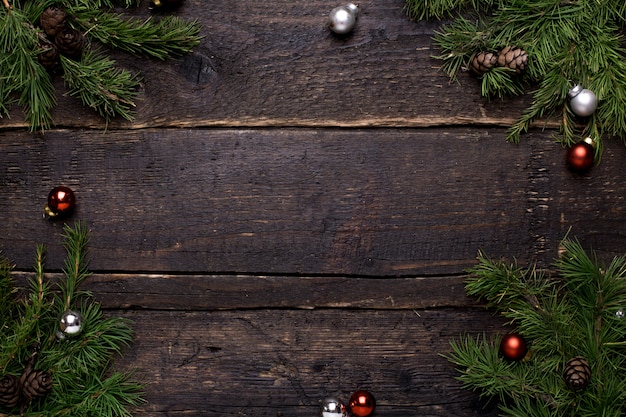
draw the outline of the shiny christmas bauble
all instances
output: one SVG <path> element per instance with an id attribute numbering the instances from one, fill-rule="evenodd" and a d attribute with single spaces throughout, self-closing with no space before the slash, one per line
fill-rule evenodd
<path id="1" fill-rule="evenodd" d="M 335 398 L 325 398 L 322 404 L 322 408 L 321 417 L 348 417 L 347 411 L 345 405 L 339 400 Z"/>
<path id="2" fill-rule="evenodd" d="M 570 100 L 570 107 L 573 113 L 581 117 L 587 117 L 594 113 L 598 104 L 598 99 L 594 92 L 588 89 L 584 89 L 581 85 L 577 85 L 568 92 L 568 96 Z"/>
<path id="3" fill-rule="evenodd" d="M 568 167 L 574 171 L 583 172 L 588 170 L 593 166 L 595 151 L 592 138 L 588 138 L 583 141 L 577 143 L 568 149 L 566 157 Z"/>
<path id="4" fill-rule="evenodd" d="M 329 20 L 328 24 L 330 29 L 337 34 L 346 34 L 352 31 L 355 25 L 358 12 L 358 7 L 354 4 L 350 3 L 350 4 L 340 6 L 332 9 L 329 15 Z"/>
<path id="5" fill-rule="evenodd" d="M 359 390 L 353 393 L 349 401 L 349 405 L 350 411 L 354 417 L 366 417 L 370 416 L 373 412 L 375 408 L 376 402 L 374 396 L 370 392 L 363 390 Z"/>
<path id="6" fill-rule="evenodd" d="M 47 217 L 65 217 L 70 215 L 74 211 L 76 204 L 76 199 L 74 193 L 70 188 L 63 186 L 59 186 L 52 189 L 49 193 L 47 203 L 44 210 Z"/>
<path id="7" fill-rule="evenodd" d="M 83 327 L 83 320 L 82 316 L 79 312 L 72 310 L 68 310 L 63 313 L 60 319 L 59 326 L 60 331 L 63 336 L 76 336 L 82 331 Z"/>
<path id="8" fill-rule="evenodd" d="M 528 351 L 526 342 L 522 336 L 516 333 L 512 333 L 504 336 L 501 341 L 500 348 L 500 352 L 506 359 L 514 361 L 518 361 L 523 359 L 526 355 Z"/>

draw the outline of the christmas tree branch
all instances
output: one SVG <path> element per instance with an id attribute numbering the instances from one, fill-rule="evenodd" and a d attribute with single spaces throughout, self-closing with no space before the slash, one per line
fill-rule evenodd
<path id="1" fill-rule="evenodd" d="M 126 417 L 131 415 L 128 408 L 139 405 L 143 401 L 141 397 L 142 385 L 130 381 L 133 372 L 117 372 L 108 369 L 114 356 L 122 353 L 122 348 L 129 345 L 134 337 L 129 321 L 122 318 L 104 317 L 100 305 L 92 300 L 87 292 L 81 292 L 78 287 L 89 276 L 87 257 L 88 230 L 84 223 L 76 223 L 73 227 L 64 226 L 64 244 L 67 254 L 64 270 L 64 276 L 59 283 L 60 292 L 52 294 L 44 275 L 44 246 L 37 246 L 36 251 L 34 274 L 29 280 L 29 294 L 25 300 L 15 298 L 11 278 L 11 264 L 0 258 L 0 287 L 2 322 L 0 345 L 0 370 L 3 383 L 0 387 L 0 416 L 47 417 L 80 416 Z M 17 390 L 11 391 L 7 387 L 12 380 L 20 384 L 26 381 L 33 386 L 52 383 L 43 393 L 33 400 L 23 398 L 21 385 Z M 60 319 L 69 307 L 76 310 L 70 312 L 80 318 L 80 328 L 67 332 L 60 324 Z"/>
<path id="2" fill-rule="evenodd" d="M 523 94 L 526 87 L 538 85 L 531 104 L 511 127 L 506 137 L 513 143 L 519 142 L 520 136 L 539 120 L 554 117 L 561 121 L 558 139 L 567 147 L 588 137 L 594 141 L 596 163 L 601 159 L 604 136 L 626 136 L 626 76 L 625 41 L 626 7 L 624 2 L 601 1 L 586 3 L 571 1 L 529 0 L 520 1 L 514 0 L 406 0 L 405 9 L 411 17 L 422 19 L 455 17 L 435 33 L 434 41 L 441 51 L 437 58 L 443 61 L 442 70 L 455 80 L 460 71 L 471 70 L 481 80 L 481 95 L 488 97 L 513 96 Z M 591 115 L 576 115 L 570 104 L 569 91 L 578 84 L 596 94 L 598 105 Z M 509 47 L 516 47 L 528 53 L 528 61 L 521 70 L 507 71 L 506 54 L 501 53 Z M 492 62 L 483 57 L 495 55 L 500 59 Z"/>
<path id="3" fill-rule="evenodd" d="M 135 115 L 132 110 L 135 106 L 134 100 L 137 94 L 138 81 L 136 77 L 129 72 L 115 67 L 115 62 L 107 57 L 90 50 L 84 53 L 80 62 L 61 56 L 61 64 L 64 70 L 64 79 L 69 89 L 69 94 L 80 98 L 84 105 L 95 110 L 108 122 L 112 117 L 119 116 L 131 121 Z"/>
<path id="4" fill-rule="evenodd" d="M 114 67 L 114 61 L 104 56 L 102 52 L 96 53 L 90 50 L 90 40 L 107 46 L 134 54 L 163 60 L 188 53 L 201 42 L 199 20 L 187 21 L 176 16 L 152 17 L 142 20 L 119 13 L 120 7 L 140 6 L 141 0 L 62 0 L 23 1 L 10 4 L 8 0 L 2 0 L 5 7 L 0 7 L 0 117 L 9 116 L 12 105 L 17 104 L 23 108 L 26 121 L 32 130 L 39 128 L 46 129 L 52 125 L 52 110 L 57 103 L 52 78 L 62 71 L 69 95 L 79 97 L 84 105 L 93 109 L 108 122 L 111 118 L 119 116 L 127 120 L 134 119 L 135 100 L 139 83 L 136 76 L 127 71 Z"/>
<path id="5" fill-rule="evenodd" d="M 500 399 L 499 408 L 502 416 L 551 417 L 568 415 L 593 416 L 622 416 L 626 412 L 625 403 L 626 382 L 623 377 L 626 367 L 626 320 L 623 315 L 626 304 L 626 258 L 616 256 L 607 267 L 601 264 L 594 253 L 588 254 L 576 240 L 563 239 L 560 255 L 553 265 L 558 278 L 552 278 L 533 267 L 522 269 L 516 265 L 492 260 L 480 253 L 478 265 L 470 270 L 471 275 L 466 284 L 467 293 L 487 302 L 487 306 L 493 308 L 510 321 L 512 331 L 527 340 L 528 352 L 522 360 L 514 360 L 504 354 L 495 337 L 487 341 L 485 336 L 473 338 L 467 335 L 451 343 L 452 353 L 446 357 L 457 366 L 464 387 L 480 391 L 481 395 Z"/>
<path id="6" fill-rule="evenodd" d="M 89 242 L 88 235 L 88 230 L 85 224 L 78 222 L 73 228 L 66 225 L 64 228 L 64 236 L 65 240 L 64 244 L 67 254 L 64 269 L 65 279 L 59 285 L 61 290 L 63 311 L 69 310 L 75 307 L 77 296 L 89 294 L 83 293 L 79 293 L 77 289 L 90 274 L 88 270 L 87 250 L 87 246 Z"/>
<path id="7" fill-rule="evenodd" d="M 92 37 L 102 43 L 118 49 L 123 50 L 138 56 L 145 55 L 162 60 L 187 53 L 200 42 L 199 32 L 200 28 L 198 21 L 187 22 L 177 17 L 169 16 L 159 20 L 151 18 L 141 21 L 137 19 L 126 19 L 116 14 L 106 12 L 101 10 L 88 8 L 83 6 L 70 9 L 71 13 L 75 16 L 74 20 L 78 26 Z"/>
<path id="8" fill-rule="evenodd" d="M 19 93 L 18 103 L 26 108 L 26 118 L 31 126 L 49 127 L 52 119 L 51 111 L 56 103 L 53 86 L 49 76 L 46 71 L 37 61 L 36 55 L 38 50 L 39 38 L 24 14 L 14 8 L 10 13 L 6 13 L 0 19 L 0 68 L 8 68 L 8 70 L 1 73 L 2 82 L 0 86 L 4 91 L 0 96 L 9 97 L 14 93 Z"/>
<path id="9" fill-rule="evenodd" d="M 36 250 L 35 278 L 38 296 L 38 303 L 43 304 L 46 295 L 44 279 L 44 269 L 45 251 L 45 247 L 42 245 L 37 245 Z"/>
<path id="10" fill-rule="evenodd" d="M 15 294 L 17 290 L 14 285 L 11 273 L 12 273 L 13 267 L 12 263 L 6 258 L 0 254 L 0 340 L 4 340 L 6 336 L 6 332 L 11 325 L 13 318 L 14 305 L 11 301 L 11 299 Z"/>

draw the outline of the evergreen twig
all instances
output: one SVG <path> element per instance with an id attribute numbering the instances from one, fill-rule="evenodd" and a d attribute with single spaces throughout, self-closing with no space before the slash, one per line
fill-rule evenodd
<path id="1" fill-rule="evenodd" d="M 94 39 L 106 45 L 140 56 L 145 55 L 162 60 L 187 53 L 191 49 L 198 45 L 200 39 L 198 35 L 200 28 L 198 21 L 186 21 L 174 16 L 167 16 L 159 20 L 149 18 L 145 20 L 129 19 L 97 9 L 83 7 L 71 7 L 70 12 L 74 15 L 76 24 Z"/>
<path id="2" fill-rule="evenodd" d="M 11 264 L 0 258 L 0 288 L 2 320 L 2 338 L 0 342 L 0 375 L 20 375 L 27 361 L 32 355 L 31 350 L 33 345 L 40 346 L 36 367 L 52 375 L 53 389 L 43 398 L 32 402 L 26 410 L 0 408 L 0 417 L 15 417 L 23 411 L 25 417 L 99 416 L 106 417 L 131 417 L 130 408 L 142 404 L 142 385 L 131 380 L 133 373 L 110 370 L 109 366 L 114 356 L 122 353 L 122 349 L 133 341 L 133 333 L 129 320 L 104 316 L 99 304 L 93 300 L 88 292 L 81 291 L 79 287 L 89 275 L 87 258 L 88 230 L 84 223 L 79 223 L 64 228 L 64 244 L 67 254 L 62 279 L 58 282 L 59 292 L 53 292 L 45 278 L 44 271 L 44 246 L 37 246 L 35 272 L 29 280 L 29 296 L 25 301 L 15 298 L 15 289 L 11 276 Z M 61 339 L 57 336 L 59 319 L 62 313 L 69 309 L 74 309 L 82 314 L 83 328 L 79 335 L 65 337 Z"/>
<path id="3" fill-rule="evenodd" d="M 486 302 L 487 307 L 492 308 L 510 320 L 509 324 L 528 341 L 530 354 L 520 362 L 507 361 L 500 356 L 497 337 L 463 335 L 460 339 L 451 341 L 451 353 L 445 356 L 456 365 L 460 374 L 458 378 L 465 388 L 479 391 L 482 396 L 498 398 L 501 416 L 613 416 L 617 417 L 626 414 L 626 382 L 623 376 L 626 371 L 626 320 L 623 316 L 626 305 L 626 257 L 617 257 L 604 267 L 593 254 L 589 255 L 577 241 L 566 239 L 562 242 L 562 254 L 553 265 L 559 277 L 555 278 L 533 267 L 524 269 L 519 266 L 488 258 L 480 252 L 477 265 L 469 270 L 470 276 L 466 284 L 467 293 Z M 581 355 L 591 364 L 592 372 L 590 384 L 584 391 L 576 392 L 568 387 L 562 376 L 565 364 L 571 357 Z"/>
<path id="4" fill-rule="evenodd" d="M 64 57 L 60 57 L 64 73 L 64 79 L 68 87 L 70 95 L 79 97 L 84 105 L 95 110 L 108 122 L 112 117 L 119 116 L 131 121 L 134 117 L 135 98 L 137 94 L 138 81 L 136 77 L 129 72 L 116 67 L 115 62 L 106 56 L 90 50 L 85 53 L 81 61 L 77 61 Z"/>
<path id="5" fill-rule="evenodd" d="M 522 76 L 496 68 L 480 77 L 482 95 L 488 97 L 517 96 L 525 93 L 525 87 L 536 86 L 531 104 L 508 131 L 507 138 L 517 144 L 521 135 L 538 121 L 554 118 L 561 121 L 559 139 L 566 147 L 590 135 L 596 142 L 596 160 L 600 159 L 603 148 L 602 141 L 604 137 L 617 136 L 626 137 L 626 61 L 626 37 L 623 29 L 626 25 L 626 1 L 601 0 L 589 2 L 542 0 L 406 0 L 405 9 L 410 16 L 419 19 L 453 18 L 434 34 L 434 42 L 442 52 L 436 57 L 443 61 L 441 69 L 454 79 L 458 73 L 468 68 L 474 56 L 481 51 L 497 52 L 506 46 L 518 46 L 530 54 L 528 67 Z M 598 109 L 592 117 L 582 120 L 576 118 L 569 107 L 567 93 L 577 83 L 595 92 L 599 100 Z"/>
<path id="6" fill-rule="evenodd" d="M 200 23 L 196 20 L 189 21 L 175 16 L 151 17 L 144 20 L 125 16 L 115 10 L 117 6 L 129 7 L 140 5 L 140 0 L 49 0 L 18 2 L 12 5 L 7 0 L 3 0 L 4 7 L 0 7 L 0 117 L 9 117 L 12 107 L 16 104 L 24 108 L 25 118 L 31 129 L 47 129 L 53 124 L 52 110 L 56 105 L 56 98 L 52 80 L 55 71 L 50 72 L 38 61 L 47 47 L 39 46 L 51 42 L 38 25 L 40 15 L 47 7 L 52 5 L 66 10 L 69 16 L 67 25 L 83 31 L 90 40 L 104 46 L 128 52 L 136 56 L 144 56 L 162 60 L 188 53 L 200 43 Z M 103 51 L 95 52 L 91 49 L 91 41 L 87 43 L 80 59 L 61 57 L 61 69 L 70 95 L 79 97 L 85 106 L 94 109 L 108 123 L 112 117 L 120 116 L 128 121 L 134 119 L 134 103 L 138 93 L 138 77 L 125 70 L 114 67 L 114 61 L 105 56 Z"/>

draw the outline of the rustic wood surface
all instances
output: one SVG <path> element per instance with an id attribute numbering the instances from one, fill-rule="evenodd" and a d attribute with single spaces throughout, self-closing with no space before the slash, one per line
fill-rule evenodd
<path id="1" fill-rule="evenodd" d="M 334 4 L 322 1 L 273 0 L 204 2 L 187 0 L 177 14 L 200 19 L 205 38 L 191 55 L 163 63 L 115 53 L 120 65 L 144 75 L 135 122 L 115 120 L 108 126 L 64 92 L 62 80 L 55 80 L 59 104 L 55 112 L 56 127 L 46 132 L 28 132 L 17 108 L 10 119 L 0 119 L 0 248 L 16 265 L 16 278 L 23 283 L 30 272 L 36 243 L 46 243 L 51 279 L 59 275 L 64 255 L 60 240 L 63 223 L 42 219 L 47 193 L 55 185 L 68 185 L 77 193 L 78 209 L 70 221 L 84 220 L 91 229 L 91 279 L 85 284 L 110 313 L 135 320 L 136 340 L 115 366 L 136 369 L 146 384 L 146 405 L 134 411 L 139 416 L 315 416 L 325 395 L 347 397 L 358 388 L 370 389 L 378 400 L 377 416 L 488 416 L 496 412 L 455 381 L 455 371 L 444 357 L 450 340 L 466 332 L 494 334 L 505 330 L 501 321 L 463 293 L 464 269 L 474 264 L 477 250 L 547 267 L 558 253 L 558 243 L 568 232 L 605 259 L 626 253 L 626 183 L 623 171 L 626 149 L 619 140 L 608 140 L 602 163 L 585 175 L 574 174 L 566 169 L 563 148 L 554 141 L 552 130 L 533 129 L 518 146 L 505 142 L 506 128 L 530 102 L 530 97 L 490 101 L 480 98 L 477 81 L 465 74 L 454 84 L 439 69 L 431 39 L 440 22 L 411 22 L 403 13 L 403 0 L 363 0 L 357 27 L 349 37 L 336 37 L 325 26 L 325 17 Z M 147 17 L 147 1 L 128 14 Z"/>

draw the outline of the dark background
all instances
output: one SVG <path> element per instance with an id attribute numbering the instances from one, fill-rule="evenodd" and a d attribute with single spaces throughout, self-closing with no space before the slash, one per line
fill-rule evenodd
<path id="1" fill-rule="evenodd" d="M 533 128 L 516 146 L 505 141 L 507 128 L 530 103 L 530 97 L 490 101 L 480 97 L 479 82 L 463 72 L 455 83 L 441 72 L 431 38 L 440 23 L 409 21 L 402 0 L 363 0 L 356 28 L 349 37 L 335 37 L 325 26 L 327 13 L 338 4 L 315 0 L 189 1 L 174 14 L 201 20 L 204 39 L 191 55 L 162 63 L 114 52 L 120 66 L 144 75 L 136 121 L 114 120 L 108 127 L 74 98 L 66 97 L 62 79 L 55 80 L 58 98 L 54 129 L 30 134 L 18 109 L 0 122 L 0 249 L 16 263 L 16 276 L 24 280 L 33 267 L 35 244 L 46 243 L 51 278 L 63 267 L 62 222 L 42 219 L 47 194 L 56 184 L 72 187 L 79 205 L 70 221 L 83 220 L 91 228 L 90 261 L 94 275 L 86 285 L 110 313 L 135 320 L 136 340 L 114 366 L 138 369 L 137 377 L 146 383 L 147 404 L 134 412 L 139 416 L 315 416 L 322 398 L 333 394 L 346 400 L 358 388 L 370 389 L 378 400 L 377 416 L 484 416 L 494 414 L 472 393 L 461 389 L 452 366 L 440 355 L 449 351 L 449 341 L 462 334 L 504 331 L 501 320 L 464 295 L 465 269 L 473 265 L 479 248 L 492 256 L 549 267 L 567 233 L 606 260 L 626 252 L 624 163 L 626 151 L 620 139 L 607 140 L 602 163 L 583 176 L 567 171 L 563 146 L 555 141 L 554 120 Z M 127 13 L 148 17 L 148 3 Z"/>

